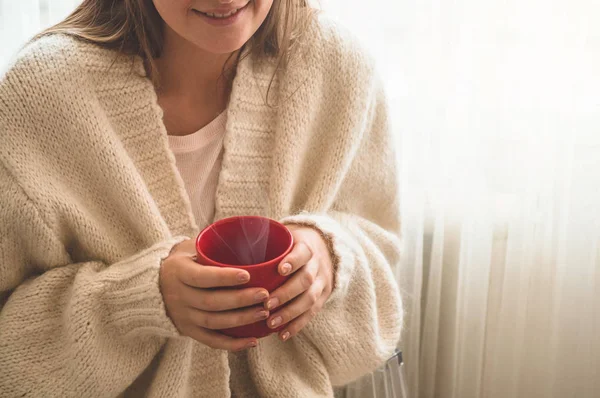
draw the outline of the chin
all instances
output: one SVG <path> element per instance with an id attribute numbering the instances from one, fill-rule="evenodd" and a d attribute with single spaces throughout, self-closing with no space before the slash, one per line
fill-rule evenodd
<path id="1" fill-rule="evenodd" d="M 243 47 L 243 45 L 249 40 L 244 38 L 234 39 L 223 38 L 219 39 L 215 39 L 209 43 L 197 43 L 197 46 L 208 52 L 215 54 L 228 54 L 236 51 Z"/>

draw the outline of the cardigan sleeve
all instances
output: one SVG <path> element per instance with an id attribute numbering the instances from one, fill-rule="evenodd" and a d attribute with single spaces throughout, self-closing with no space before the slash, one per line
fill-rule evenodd
<path id="1" fill-rule="evenodd" d="M 333 292 L 324 307 L 299 334 L 298 339 L 307 341 L 297 343 L 307 347 L 314 347 L 326 367 L 333 385 L 344 385 L 377 368 L 392 354 L 400 338 L 403 314 L 400 295 L 394 272 L 400 260 L 400 230 L 398 182 L 394 144 L 390 131 L 385 98 L 382 88 L 379 84 L 373 96 L 361 142 L 353 158 L 331 208 L 320 213 L 302 213 L 283 218 L 282 223 L 304 225 L 317 229 L 324 238 L 330 249 L 335 269 L 335 283 Z"/>
<path id="2" fill-rule="evenodd" d="M 137 378 L 159 351 L 166 337 L 178 337 L 178 332 L 166 314 L 158 283 L 159 263 L 183 237 L 168 239 L 114 264 L 95 262 L 72 263 L 69 255 L 26 194 L 6 169 L 0 165 L 0 397 L 33 396 L 117 396 Z"/>

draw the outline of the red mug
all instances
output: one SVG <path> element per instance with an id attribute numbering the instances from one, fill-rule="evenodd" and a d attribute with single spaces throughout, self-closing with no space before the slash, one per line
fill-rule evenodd
<path id="1" fill-rule="evenodd" d="M 279 274 L 278 266 L 285 256 L 290 253 L 293 247 L 293 237 L 290 231 L 281 223 L 264 217 L 254 216 L 238 216 L 220 220 L 208 226 L 198 235 L 196 242 L 197 262 L 203 265 L 234 268 L 246 270 L 250 275 L 250 281 L 245 284 L 234 287 L 235 289 L 257 287 L 264 288 L 270 293 L 282 285 L 289 277 Z M 281 330 L 283 325 L 275 329 L 270 329 L 265 321 L 260 321 L 252 324 L 221 330 L 220 332 L 232 337 L 253 337 L 260 338 Z"/>

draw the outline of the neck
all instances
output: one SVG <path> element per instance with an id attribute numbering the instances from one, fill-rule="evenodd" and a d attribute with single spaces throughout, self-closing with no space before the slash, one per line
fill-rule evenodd
<path id="1" fill-rule="evenodd" d="M 238 54 L 214 54 L 203 50 L 181 37 L 166 25 L 165 32 L 163 50 L 160 58 L 156 59 L 156 63 L 159 74 L 160 86 L 159 91 L 161 95 L 174 96 L 193 102 L 209 97 L 226 102 L 229 93 L 231 82 L 230 73 L 223 73 L 226 67 L 230 71 L 234 66 Z"/>

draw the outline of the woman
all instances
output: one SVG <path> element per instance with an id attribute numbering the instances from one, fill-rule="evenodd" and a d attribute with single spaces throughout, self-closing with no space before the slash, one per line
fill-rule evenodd
<path id="1" fill-rule="evenodd" d="M 391 354 L 399 338 L 402 310 L 392 270 L 399 258 L 399 223 L 394 158 L 382 89 L 361 49 L 334 25 L 318 18 L 303 0 L 86 0 L 64 21 L 41 34 L 24 49 L 0 82 L 0 224 L 2 240 L 0 248 L 0 396 L 79 397 L 147 396 L 152 397 L 332 397 L 333 386 L 345 384 L 376 368 Z M 231 290 L 249 278 L 244 271 L 200 266 L 193 261 L 195 234 L 214 219 L 246 214 L 269 216 L 288 225 L 296 239 L 293 251 L 279 266 L 280 273 L 292 275 L 288 282 L 270 294 L 260 289 Z M 214 330 L 251 323 L 264 318 L 272 328 L 285 324 L 281 332 L 260 340 L 227 338 Z"/>

